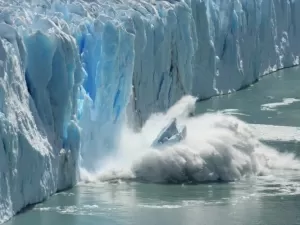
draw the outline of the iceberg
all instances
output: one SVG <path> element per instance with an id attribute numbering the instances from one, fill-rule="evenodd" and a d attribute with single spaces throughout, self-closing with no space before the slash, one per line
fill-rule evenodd
<path id="1" fill-rule="evenodd" d="M 164 127 L 153 142 L 151 146 L 154 148 L 159 148 L 164 145 L 167 144 L 169 144 L 168 145 L 177 143 L 183 140 L 186 136 L 187 131 L 186 130 L 186 126 L 182 126 L 184 127 L 180 129 L 177 128 L 177 122 L 176 118 L 174 119 L 172 119 L 167 126 Z"/>
<path id="2" fill-rule="evenodd" d="M 299 64 L 300 47 L 299 43 L 300 31 L 300 1 L 262 0 L 238 0 L 232 1 L 210 0 L 53 0 L 24 0 L 14 1 L 0 0 L 0 136 L 2 141 L 0 145 L 0 223 L 10 218 L 27 205 L 41 201 L 57 191 L 73 186 L 77 181 L 77 168 L 80 166 L 91 170 L 97 167 L 101 158 L 112 153 L 119 140 L 121 128 L 126 122 L 137 129 L 142 126 L 150 115 L 157 112 L 165 111 L 184 95 L 190 94 L 201 99 L 238 90 L 256 81 L 259 77 L 274 71 Z"/>

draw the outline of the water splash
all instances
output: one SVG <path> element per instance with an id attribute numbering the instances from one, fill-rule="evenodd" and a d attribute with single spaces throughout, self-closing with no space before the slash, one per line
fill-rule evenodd
<path id="1" fill-rule="evenodd" d="M 209 113 L 193 117 L 188 116 L 195 111 L 196 98 L 189 96 L 185 96 L 165 113 L 153 114 L 147 121 L 142 129 L 140 133 L 135 133 L 126 126 L 123 127 L 120 143 L 118 148 L 113 155 L 108 156 L 99 166 L 97 172 L 93 174 L 89 173 L 82 168 L 81 171 L 81 177 L 83 181 L 89 181 L 135 180 L 158 183 L 175 183 L 198 182 L 221 181 L 231 181 L 238 180 L 246 176 L 265 175 L 269 175 L 278 170 L 300 170 L 300 161 L 292 154 L 279 153 L 274 149 L 260 142 L 251 126 L 244 122 L 234 117 L 220 113 Z M 186 139 L 174 145 L 166 146 L 161 149 L 155 149 L 150 147 L 152 142 L 164 126 L 174 118 L 177 118 L 178 124 L 187 126 L 187 135 Z"/>

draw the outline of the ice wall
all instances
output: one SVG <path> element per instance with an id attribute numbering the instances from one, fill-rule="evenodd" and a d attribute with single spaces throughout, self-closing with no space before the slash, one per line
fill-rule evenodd
<path id="1" fill-rule="evenodd" d="M 74 38 L 63 31 L 50 20 L 40 18 L 27 24 L 25 18 L 21 22 L 22 14 L 10 21 L 8 15 L 19 14 L 14 7 L 0 8 L 3 21 L 0 26 L 0 141 L 0 223 L 6 220 L 26 206 L 43 200 L 57 191 L 73 186 L 76 182 L 77 176 L 76 171 L 80 142 L 80 133 L 79 128 L 75 120 L 78 88 L 82 78 L 82 70 Z"/>
<path id="2" fill-rule="evenodd" d="M 55 192 L 73 185 L 76 181 L 76 169 L 80 149 L 82 166 L 92 168 L 99 165 L 99 159 L 113 150 L 118 140 L 118 132 L 125 119 L 135 126 L 140 127 L 151 113 L 166 110 L 182 96 L 186 94 L 192 94 L 204 98 L 237 90 L 253 82 L 263 75 L 281 68 L 299 64 L 300 46 L 298 40 L 300 36 L 299 18 L 300 0 L 170 0 L 166 1 L 120 0 L 24 0 L 14 1 L 0 0 L 0 131 L 2 142 L 0 148 L 0 222 L 10 217 L 26 205 L 40 201 Z"/>
<path id="3" fill-rule="evenodd" d="M 298 11 L 300 6 L 299 1 L 281 0 L 188 0 L 184 1 L 156 1 L 155 7 L 144 4 L 146 9 L 150 8 L 154 10 L 144 10 L 141 17 L 145 21 L 138 34 L 139 38 L 144 37 L 142 47 L 136 48 L 136 54 L 134 76 L 134 94 L 138 98 L 134 100 L 138 121 L 142 124 L 151 112 L 168 108 L 177 100 L 179 95 L 190 93 L 203 99 L 216 95 L 229 93 L 237 90 L 254 82 L 261 76 L 282 68 L 298 65 L 300 49 L 299 41 L 299 18 Z M 140 98 L 144 92 L 147 98 Z M 155 16 L 155 11 L 160 16 Z"/>

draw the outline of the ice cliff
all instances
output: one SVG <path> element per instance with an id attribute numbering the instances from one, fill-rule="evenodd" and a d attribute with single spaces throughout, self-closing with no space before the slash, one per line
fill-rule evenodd
<path id="1" fill-rule="evenodd" d="M 189 0 L 148 1 L 136 0 L 79 0 L 75 1 L 41 0 L 0 0 L 0 135 L 2 142 L 0 142 L 0 223 L 8 219 L 27 205 L 40 201 L 57 191 L 75 185 L 79 153 L 81 152 L 83 166 L 93 166 L 94 160 L 111 151 L 118 140 L 119 129 L 125 119 L 139 128 L 151 113 L 166 110 L 183 95 L 190 94 L 203 98 L 235 91 L 257 80 L 260 76 L 279 69 L 299 64 L 300 46 L 299 42 L 300 34 L 300 0 Z"/>

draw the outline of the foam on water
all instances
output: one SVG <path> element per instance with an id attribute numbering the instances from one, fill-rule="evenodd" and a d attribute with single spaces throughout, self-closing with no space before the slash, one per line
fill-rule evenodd
<path id="1" fill-rule="evenodd" d="M 97 214 L 97 209 L 99 209 L 99 206 L 97 205 L 86 205 L 80 206 L 73 205 L 69 206 L 65 206 L 47 207 L 40 207 L 38 206 L 33 209 L 37 211 L 42 211 L 55 212 L 60 214 L 77 215 L 93 215 Z"/>
<path id="2" fill-rule="evenodd" d="M 195 107 L 196 99 L 191 96 L 185 96 L 165 113 L 153 114 L 148 120 L 142 129 L 139 133 L 135 133 L 128 128 L 124 126 L 122 133 L 119 147 L 114 154 L 107 157 L 99 166 L 98 170 L 95 174 L 91 174 L 81 169 L 81 177 L 83 181 L 105 181 L 123 179 L 130 179 L 149 182 L 160 183 L 174 183 L 197 182 L 222 181 L 231 181 L 238 180 L 247 176 L 260 175 L 269 175 L 278 170 L 300 170 L 300 161 L 292 154 L 279 153 L 274 149 L 260 142 L 258 137 L 250 125 L 234 117 L 220 113 L 209 113 L 189 118 L 189 114 L 194 111 Z M 186 125 L 187 129 L 187 136 L 185 140 L 173 145 L 166 146 L 161 149 L 154 149 L 150 147 L 152 142 L 164 126 L 174 117 L 177 118 L 179 125 Z"/>
<path id="3" fill-rule="evenodd" d="M 182 205 L 154 205 L 142 204 L 137 206 L 140 206 L 138 207 L 144 208 L 159 209 L 175 209 L 182 208 Z"/>
<path id="4" fill-rule="evenodd" d="M 283 106 L 287 106 L 300 101 L 300 99 L 292 98 L 284 98 L 282 102 L 269 103 L 261 105 L 261 110 L 266 111 L 276 111 L 276 108 Z"/>

